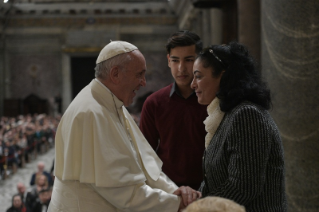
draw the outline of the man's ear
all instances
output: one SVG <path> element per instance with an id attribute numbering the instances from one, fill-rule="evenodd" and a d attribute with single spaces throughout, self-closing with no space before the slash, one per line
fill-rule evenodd
<path id="1" fill-rule="evenodd" d="M 120 74 L 120 70 L 118 66 L 113 66 L 110 70 L 109 76 L 110 76 L 111 81 L 115 84 L 119 84 L 121 76 Z"/>
<path id="2" fill-rule="evenodd" d="M 169 68 L 170 66 L 170 56 L 171 55 L 167 54 L 168 66 Z"/>

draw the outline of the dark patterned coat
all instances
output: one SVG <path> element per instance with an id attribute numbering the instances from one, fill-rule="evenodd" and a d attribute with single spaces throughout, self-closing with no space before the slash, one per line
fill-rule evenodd
<path id="1" fill-rule="evenodd" d="M 230 199 L 244 206 L 247 212 L 276 212 L 283 212 L 287 211 L 287 207 L 285 191 L 284 168 L 284 155 L 282 143 L 279 132 L 276 125 L 268 112 L 260 107 L 248 102 L 244 102 L 237 106 L 225 115 L 215 134 L 206 150 L 204 154 L 203 160 L 204 180 L 201 185 L 200 190 L 204 196 L 217 196 Z"/>

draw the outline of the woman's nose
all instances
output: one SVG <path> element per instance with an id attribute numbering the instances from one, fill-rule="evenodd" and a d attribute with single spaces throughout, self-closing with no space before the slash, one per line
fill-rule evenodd
<path id="1" fill-rule="evenodd" d="M 193 79 L 190 86 L 192 89 L 195 89 L 196 87 L 195 79 Z"/>

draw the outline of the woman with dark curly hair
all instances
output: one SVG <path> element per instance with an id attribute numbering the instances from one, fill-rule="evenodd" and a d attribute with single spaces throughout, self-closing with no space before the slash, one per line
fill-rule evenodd
<path id="1" fill-rule="evenodd" d="M 232 42 L 228 45 L 214 45 L 204 49 L 195 61 L 193 69 L 194 77 L 191 87 L 195 90 L 200 104 L 207 105 L 208 116 L 204 122 L 207 133 L 205 140 L 205 150 L 203 160 L 204 179 L 199 190 L 202 192 L 203 197 L 210 196 L 217 196 L 230 199 L 244 206 L 248 212 L 273 211 L 283 212 L 287 210 L 284 175 L 284 155 L 282 143 L 277 126 L 267 110 L 271 107 L 270 91 L 262 80 L 260 73 L 257 69 L 254 61 L 244 46 L 236 42 Z"/>

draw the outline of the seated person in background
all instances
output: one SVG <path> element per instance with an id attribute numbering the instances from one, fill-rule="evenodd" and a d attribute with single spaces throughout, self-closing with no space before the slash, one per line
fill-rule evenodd
<path id="1" fill-rule="evenodd" d="M 6 158 L 5 157 L 5 153 L 4 148 L 5 150 L 4 144 L 2 140 L 2 137 L 0 137 L 0 180 L 1 180 L 4 174 L 4 169 L 5 171 L 4 167 Z"/>
<path id="2" fill-rule="evenodd" d="M 31 191 L 27 193 L 26 202 L 26 207 L 29 209 L 27 210 L 34 208 L 38 197 L 40 192 L 43 190 L 47 190 L 49 188 L 48 181 L 46 175 L 42 174 L 42 175 L 37 176 L 36 181 L 36 183 L 33 187 L 32 185 Z"/>
<path id="3" fill-rule="evenodd" d="M 7 166 L 13 167 L 12 168 L 13 173 L 15 173 L 17 171 L 18 163 L 17 157 L 16 150 L 15 148 L 9 140 L 8 139 L 5 143 L 5 147 L 4 152 L 5 150 L 5 155 L 7 155 Z"/>
<path id="4" fill-rule="evenodd" d="M 38 171 L 33 174 L 31 178 L 30 184 L 31 186 L 35 184 L 36 175 L 37 176 L 44 174 L 47 177 L 49 185 L 51 186 L 53 185 L 53 181 L 50 173 L 47 172 L 43 169 L 45 169 L 45 165 L 42 161 L 38 162 L 37 167 Z"/>
<path id="5" fill-rule="evenodd" d="M 25 203 L 26 199 L 27 193 L 25 185 L 21 182 L 20 182 L 18 183 L 17 184 L 17 189 L 18 193 L 21 197 L 23 203 Z"/>
<path id="6" fill-rule="evenodd" d="M 8 212 L 25 212 L 27 211 L 26 208 L 23 203 L 19 194 L 15 194 L 12 199 L 12 206 L 5 211 Z"/>
<path id="7" fill-rule="evenodd" d="M 245 212 L 245 208 L 242 206 L 231 200 L 226 199 L 224 198 L 212 196 L 213 197 L 207 197 L 196 201 L 192 203 L 184 210 L 181 212 Z"/>
<path id="8" fill-rule="evenodd" d="M 51 198 L 52 189 L 50 188 L 46 189 L 44 189 L 39 192 L 38 197 L 35 201 L 35 202 L 31 211 L 34 212 L 45 212 L 49 209 L 48 208 Z"/>

